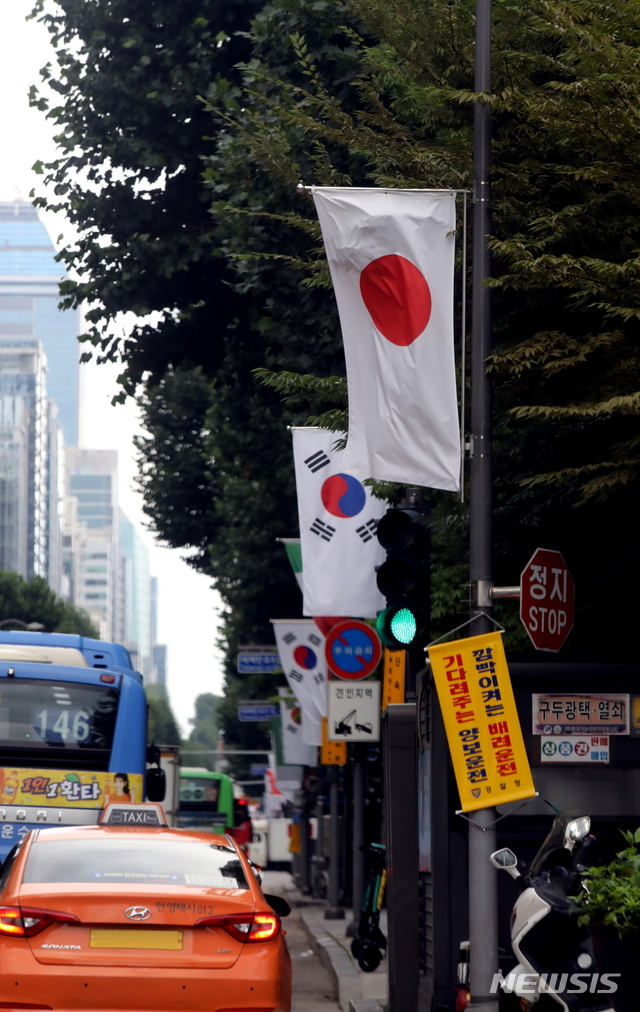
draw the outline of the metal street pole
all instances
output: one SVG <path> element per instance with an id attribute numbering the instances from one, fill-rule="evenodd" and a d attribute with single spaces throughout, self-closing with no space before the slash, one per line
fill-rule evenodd
<path id="1" fill-rule="evenodd" d="M 329 905 L 324 914 L 325 919 L 344 919 L 345 915 L 344 909 L 339 905 L 339 882 L 340 840 L 338 785 L 338 768 L 335 764 L 330 767 L 330 845 L 329 868 L 328 897 Z"/>
<path id="2" fill-rule="evenodd" d="M 310 882 L 310 857 L 309 834 L 309 816 L 305 809 L 301 814 L 300 819 L 300 887 L 301 891 L 304 895 L 308 895 L 311 891 Z"/>
<path id="3" fill-rule="evenodd" d="M 346 933 L 347 937 L 354 937 L 358 931 L 360 919 L 360 913 L 364 896 L 365 884 L 365 855 L 363 850 L 365 843 L 365 829 L 364 825 L 365 803 L 365 773 L 363 759 L 364 747 L 356 746 L 353 767 L 353 859 L 352 868 L 353 918 L 348 927 Z"/>
<path id="4" fill-rule="evenodd" d="M 474 116 L 473 273 L 470 462 L 470 578 L 472 590 L 471 616 L 481 615 L 473 627 L 473 633 L 489 632 L 490 628 L 492 565 L 492 477 L 491 454 L 492 431 L 491 386 L 485 363 L 491 352 L 491 315 L 490 292 L 483 284 L 490 275 L 490 255 L 487 243 L 490 229 L 491 114 L 489 105 L 475 104 Z M 480 1012 L 498 1012 L 498 996 L 490 993 L 493 976 L 498 970 L 498 925 L 496 873 L 488 857 L 495 849 L 495 809 L 489 808 L 471 814 L 469 829 L 469 912 L 471 1008 Z M 475 92 L 491 92 L 491 0 L 476 0 Z"/>

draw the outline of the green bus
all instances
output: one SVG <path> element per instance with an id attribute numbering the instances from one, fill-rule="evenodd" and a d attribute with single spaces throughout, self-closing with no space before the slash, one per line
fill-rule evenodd
<path id="1" fill-rule="evenodd" d="M 238 803 L 234 801 L 233 782 L 228 775 L 199 768 L 181 768 L 180 777 L 178 827 L 207 832 L 227 832 L 233 835 L 238 823 Z"/>

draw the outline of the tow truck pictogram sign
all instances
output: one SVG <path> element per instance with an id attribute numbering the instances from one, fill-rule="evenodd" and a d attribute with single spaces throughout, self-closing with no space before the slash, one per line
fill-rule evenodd
<path id="1" fill-rule="evenodd" d="M 353 685 L 342 682 L 328 682 L 328 740 L 333 741 L 358 742 L 374 742 L 380 739 L 380 681 L 365 681 Z"/>

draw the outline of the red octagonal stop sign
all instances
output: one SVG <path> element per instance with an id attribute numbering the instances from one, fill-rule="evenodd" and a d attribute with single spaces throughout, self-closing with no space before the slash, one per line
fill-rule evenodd
<path id="1" fill-rule="evenodd" d="M 574 623 L 574 583 L 561 554 L 553 550 L 537 548 L 521 575 L 520 617 L 536 649 L 556 652 L 560 650 Z"/>

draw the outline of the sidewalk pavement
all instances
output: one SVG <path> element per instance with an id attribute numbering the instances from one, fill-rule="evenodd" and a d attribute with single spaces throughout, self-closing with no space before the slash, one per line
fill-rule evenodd
<path id="1" fill-rule="evenodd" d="M 324 920 L 324 913 L 327 906 L 326 902 L 316 900 L 299 893 L 289 872 L 263 871 L 263 891 L 286 896 L 291 906 L 297 909 L 309 938 L 309 944 L 333 978 L 342 1012 L 384 1012 L 388 1006 L 388 983 L 386 957 L 374 973 L 366 973 L 360 970 L 350 951 L 351 939 L 346 937 L 346 930 L 352 919 L 352 911 L 345 910 L 345 920 Z M 386 910 L 381 911 L 380 928 L 387 936 Z"/>

